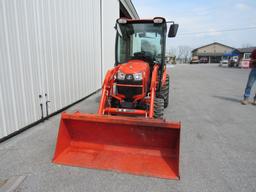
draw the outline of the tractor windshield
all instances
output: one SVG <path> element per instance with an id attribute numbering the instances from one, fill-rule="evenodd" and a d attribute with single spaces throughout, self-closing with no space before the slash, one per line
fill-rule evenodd
<path id="1" fill-rule="evenodd" d="M 164 39 L 164 24 L 144 23 L 129 23 L 127 24 L 119 25 L 117 31 L 117 47 L 116 51 L 117 51 L 116 55 L 117 63 L 123 63 L 137 55 L 142 53 L 148 56 L 154 61 L 160 61 L 162 56 L 162 50 Z"/>

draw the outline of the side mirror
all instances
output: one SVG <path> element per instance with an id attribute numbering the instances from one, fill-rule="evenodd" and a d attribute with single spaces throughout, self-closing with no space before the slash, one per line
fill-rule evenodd
<path id="1" fill-rule="evenodd" d="M 170 26 L 168 34 L 168 38 L 169 36 L 171 38 L 176 36 L 178 29 L 179 25 L 177 24 L 174 24 L 170 25 Z"/>

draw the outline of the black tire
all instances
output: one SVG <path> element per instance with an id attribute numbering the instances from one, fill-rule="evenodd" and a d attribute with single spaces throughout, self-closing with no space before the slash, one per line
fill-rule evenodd
<path id="1" fill-rule="evenodd" d="M 164 110 L 164 99 L 160 98 L 155 98 L 154 105 L 154 118 L 163 118 Z"/>
<path id="2" fill-rule="evenodd" d="M 168 106 L 169 102 L 169 76 L 167 73 L 166 79 L 166 83 L 161 89 L 158 95 L 158 97 L 164 99 L 164 108 L 166 108 Z"/>

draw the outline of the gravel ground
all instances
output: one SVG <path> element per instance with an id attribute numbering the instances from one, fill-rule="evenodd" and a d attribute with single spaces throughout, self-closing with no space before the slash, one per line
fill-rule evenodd
<path id="1" fill-rule="evenodd" d="M 181 180 L 178 181 L 124 174 L 114 172 L 57 165 L 51 163 L 56 141 L 60 115 L 55 116 L 44 122 L 5 142 L 0 144 L 0 181 L 19 175 L 27 176 L 24 182 L 15 191 L 37 192 L 52 191 L 75 191 L 138 192 L 209 192 L 256 192 L 256 186 L 256 106 L 242 106 L 239 102 L 250 71 L 244 69 L 222 68 L 214 64 L 210 65 L 189 65 L 185 64 L 167 68 L 170 74 L 172 91 L 170 97 L 170 104 L 165 113 L 165 119 L 182 120 L 181 147 Z M 99 98 L 98 94 L 72 107 L 67 111 L 76 111 L 96 113 Z"/>

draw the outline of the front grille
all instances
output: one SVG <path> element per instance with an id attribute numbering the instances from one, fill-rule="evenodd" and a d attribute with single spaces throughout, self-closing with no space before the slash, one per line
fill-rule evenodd
<path id="1" fill-rule="evenodd" d="M 126 100 L 131 101 L 134 96 L 142 94 L 142 87 L 129 87 L 117 86 L 117 92 L 120 94 L 125 95 L 126 99 Z M 116 84 L 132 85 L 142 85 L 142 81 L 135 81 L 121 80 L 117 80 Z"/>
<path id="2" fill-rule="evenodd" d="M 117 86 L 117 92 L 120 94 L 125 95 L 127 99 L 131 100 L 133 97 L 133 96 L 137 95 L 142 94 L 142 88 L 140 87 L 127 87 Z"/>
<path id="3" fill-rule="evenodd" d="M 118 84 L 133 85 L 142 85 L 142 81 L 138 81 L 130 80 L 124 79 L 126 80 L 116 80 L 117 85 Z"/>

